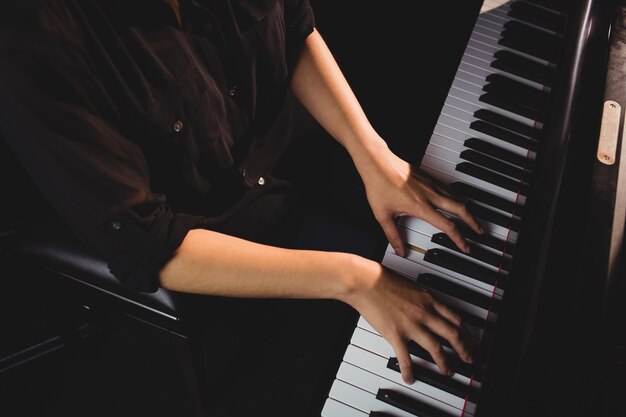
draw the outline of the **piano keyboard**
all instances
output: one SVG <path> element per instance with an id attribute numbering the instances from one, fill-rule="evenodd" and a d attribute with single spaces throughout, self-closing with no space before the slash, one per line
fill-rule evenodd
<path id="1" fill-rule="evenodd" d="M 487 0 L 483 4 L 419 168 L 468 198 L 470 209 L 483 225 L 486 234 L 479 236 L 468 230 L 464 233 L 472 248 L 469 255 L 460 252 L 447 236 L 429 224 L 411 216 L 399 219 L 399 226 L 409 250 L 406 257 L 397 257 L 389 244 L 382 264 L 426 287 L 437 297 L 460 313 L 478 344 L 479 356 L 489 342 L 490 328 L 496 325 L 499 303 L 503 296 L 523 215 L 535 159 L 562 43 L 566 18 L 555 6 L 543 6 L 555 2 Z M 483 370 L 456 360 L 455 375 L 450 378 L 441 375 L 429 354 L 416 344 L 410 345 L 416 382 L 410 385 L 403 383 L 391 346 L 361 317 L 353 334 L 322 411 L 322 417 L 406 417 L 410 416 L 431 417 L 474 416 L 477 409 Z M 451 349 L 444 344 L 452 359 L 456 359 Z"/>

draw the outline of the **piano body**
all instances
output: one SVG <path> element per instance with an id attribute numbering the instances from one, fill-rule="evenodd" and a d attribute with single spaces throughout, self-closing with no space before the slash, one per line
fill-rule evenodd
<path id="1" fill-rule="evenodd" d="M 626 93 L 626 1 L 574 0 L 541 0 L 525 1 L 485 0 L 477 16 L 426 149 L 417 162 L 423 170 L 469 198 L 470 207 L 488 231 L 483 237 L 467 233 L 473 252 L 468 256 L 461 254 L 446 236 L 419 219 L 404 217 L 399 222 L 409 249 L 407 258 L 398 258 L 388 246 L 382 263 L 419 283 L 459 311 L 478 343 L 479 364 L 472 367 L 459 363 L 453 378 L 441 377 L 428 354 L 415 344 L 410 346 L 417 380 L 410 386 L 403 383 L 391 348 L 363 318 L 359 320 L 330 388 L 321 416 L 331 417 L 564 416 L 624 416 L 624 332 L 624 290 L 626 274 L 622 244 L 626 214 L 626 157 L 621 145 Z"/>

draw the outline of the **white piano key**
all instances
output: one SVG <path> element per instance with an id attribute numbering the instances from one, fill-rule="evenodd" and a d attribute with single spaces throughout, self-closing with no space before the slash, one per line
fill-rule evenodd
<path id="1" fill-rule="evenodd" d="M 502 197 L 511 202 L 516 202 L 518 193 L 509 190 L 455 170 L 455 165 L 431 155 L 427 152 L 422 159 L 420 168 L 424 171 L 447 184 L 456 181 L 460 181 L 468 183 Z"/>
<path id="2" fill-rule="evenodd" d="M 471 123 L 456 118 L 442 112 L 439 117 L 433 133 L 445 136 L 463 143 L 470 138 L 476 138 L 498 147 L 515 153 L 528 159 L 534 159 L 529 157 L 530 151 L 528 147 L 520 146 L 484 133 L 470 128 Z M 449 106 L 445 106 L 446 112 L 455 113 L 463 118 L 463 110 Z M 527 142 L 529 146 L 535 142 Z"/>
<path id="3" fill-rule="evenodd" d="M 474 94 L 464 91 L 452 86 L 449 91 L 448 98 L 455 98 L 468 103 L 470 105 L 462 107 L 468 109 L 468 111 L 472 111 L 472 113 L 480 109 L 489 109 L 515 120 L 531 126 L 534 126 L 537 122 L 536 120 L 526 117 L 492 105 L 479 100 L 480 97 Z"/>
<path id="4" fill-rule="evenodd" d="M 463 123 L 456 123 L 453 121 L 447 124 L 454 124 L 456 127 L 452 127 L 445 124 L 437 124 L 433 132 L 433 136 L 441 136 L 455 141 L 463 145 L 465 141 L 471 138 L 477 138 L 511 152 L 531 160 L 534 159 L 535 153 L 529 150 L 510 143 L 476 131 L 469 130 L 468 128 L 464 128 Z M 440 118 L 444 121 L 448 122 L 444 115 L 440 115 Z M 437 138 L 431 137 L 431 142 Z"/>
<path id="5" fill-rule="evenodd" d="M 385 265 L 392 269 L 403 273 L 408 276 L 413 278 L 422 273 L 428 273 L 440 276 L 442 278 L 458 284 L 477 292 L 481 292 L 489 297 L 495 292 L 498 296 L 502 296 L 502 289 L 474 278 L 431 263 L 424 260 L 424 255 L 413 250 L 407 250 L 404 257 L 396 256 L 392 249 L 385 253 L 384 257 Z M 503 280 L 507 276 L 503 274 Z"/>
<path id="6" fill-rule="evenodd" d="M 416 218 L 408 216 L 403 216 L 399 218 L 398 227 L 404 229 L 408 229 L 414 232 L 427 237 L 428 239 L 432 238 L 433 233 L 440 233 L 442 232 L 432 226 L 429 228 L 425 228 L 425 230 L 419 230 L 420 224 L 428 225 L 428 223 Z M 478 242 L 472 241 L 472 244 L 482 249 L 490 252 L 497 256 L 501 256 L 510 257 L 510 254 L 502 252 L 504 250 L 498 250 L 480 243 Z M 416 224 L 418 225 L 416 228 Z M 434 230 L 434 232 L 430 231 Z"/>
<path id="7" fill-rule="evenodd" d="M 487 52 L 495 48 L 500 51 L 508 51 L 528 60 L 546 66 L 553 66 L 554 64 L 546 60 L 507 46 L 503 45 L 499 43 L 500 38 L 494 38 L 487 30 L 480 28 L 478 32 L 473 33 L 470 39 L 477 42 L 473 46 L 478 49 Z"/>
<path id="8" fill-rule="evenodd" d="M 492 62 L 496 59 L 494 56 L 495 51 L 488 50 L 482 49 L 468 48 L 462 57 L 461 62 L 467 62 L 465 57 L 474 59 L 484 62 L 481 66 L 483 68 L 489 68 Z"/>
<path id="9" fill-rule="evenodd" d="M 427 235 L 399 225 L 398 229 L 404 241 L 414 246 L 427 250 L 438 248 L 448 251 L 452 251 L 451 250 L 435 243 L 431 241 L 431 235 Z M 486 268 L 498 272 L 499 268 L 483 262 L 461 252 L 454 252 L 458 257 L 477 264 Z"/>
<path id="10" fill-rule="evenodd" d="M 402 226 L 410 229 L 420 233 L 426 234 L 439 233 L 440 231 L 428 223 L 422 220 L 415 217 L 409 216 L 403 216 L 398 219 L 398 224 Z M 514 244 L 516 240 L 503 238 L 486 232 L 490 235 L 510 244 Z M 498 251 L 499 254 L 503 251 Z"/>
<path id="11" fill-rule="evenodd" d="M 494 38 L 496 40 L 501 38 L 501 34 L 503 30 L 503 26 L 500 21 L 496 23 L 495 21 L 483 18 L 483 19 L 478 18 L 474 27 L 473 33 L 478 32 L 477 28 L 478 29 L 482 29 L 481 33 Z"/>
<path id="12" fill-rule="evenodd" d="M 493 286 L 477 286 L 474 279 L 467 279 L 468 277 L 451 271 L 447 271 L 442 268 L 438 270 L 431 267 L 431 263 L 420 262 L 414 258 L 396 256 L 392 250 L 387 250 L 384 255 L 383 264 L 387 267 L 401 274 L 414 281 L 418 275 L 423 273 L 436 275 L 451 282 L 481 294 L 488 297 L 494 296 Z M 499 291 L 495 293 L 495 298 L 499 300 L 502 293 Z"/>
<path id="13" fill-rule="evenodd" d="M 482 78 L 482 79 L 486 79 L 490 74 L 499 74 L 528 85 L 538 89 L 544 89 L 544 85 L 510 73 L 492 67 L 486 68 L 470 65 L 466 63 L 461 61 L 458 68 L 458 71 L 462 71 L 470 73 Z"/>
<path id="14" fill-rule="evenodd" d="M 474 413 L 475 408 L 475 404 L 473 403 L 462 398 L 435 387 L 429 384 L 416 380 L 413 384 L 407 385 L 403 381 L 400 373 L 387 368 L 388 358 L 384 358 L 353 345 L 349 345 L 344 356 L 344 361 L 362 369 L 365 369 L 379 378 L 387 380 L 412 391 L 418 395 L 422 395 L 434 398 L 443 403 L 461 410 L 465 407 L 470 413 Z M 436 406 L 440 405 L 435 403 Z"/>
<path id="15" fill-rule="evenodd" d="M 361 348 L 369 351 L 386 359 L 397 356 L 389 343 L 380 335 L 366 330 L 357 326 L 351 339 L 350 343 Z M 411 355 L 413 363 L 434 372 L 440 372 L 440 371 L 437 365 L 430 361 Z M 456 373 L 450 378 L 466 385 L 471 384 L 473 387 L 480 388 L 481 384 L 479 382 L 473 381 L 469 378 L 458 373 Z"/>
<path id="16" fill-rule="evenodd" d="M 466 49 L 464 53 L 470 55 L 475 55 L 479 53 L 483 53 L 492 57 L 489 60 L 490 63 L 495 60 L 494 54 L 499 51 L 502 50 L 500 45 L 489 45 L 476 40 L 469 38 Z"/>
<path id="17" fill-rule="evenodd" d="M 469 128 L 471 123 L 479 119 L 474 116 L 474 113 L 453 107 L 447 104 L 442 107 L 441 116 L 447 116 L 452 117 L 462 122 L 469 130 L 473 132 L 475 131 Z M 543 128 L 543 124 L 532 124 L 522 123 L 529 128 L 535 128 L 539 130 Z M 456 88 L 467 87 L 468 83 L 460 81 L 456 86 Z M 522 134 L 514 132 L 522 136 L 526 136 Z M 443 122 L 440 116 L 440 120 L 443 124 Z M 503 114 L 499 113 L 501 115 Z"/>
<path id="18" fill-rule="evenodd" d="M 406 216 L 401 218 L 406 220 L 398 222 L 399 226 L 409 229 L 422 234 L 427 234 L 432 229 L 428 223 L 420 221 L 421 222 L 412 222 L 408 220 L 411 219 L 420 220 L 410 216 Z M 502 241 L 507 241 L 512 244 L 516 243 L 515 242 L 515 238 L 518 236 L 512 232 L 510 236 L 505 236 L 494 233 L 488 230 L 495 227 L 492 223 L 481 220 L 480 219 L 483 229 L 487 230 L 487 234 L 491 236 L 499 239 Z M 493 252 L 500 255 L 503 251 L 497 251 L 493 248 L 489 248 L 477 242 L 472 242 L 476 245 L 484 248 Z"/>
<path id="19" fill-rule="evenodd" d="M 325 403 L 321 415 L 323 417 L 368 417 L 370 414 L 347 405 L 332 398 L 329 398 Z"/>
<path id="20" fill-rule="evenodd" d="M 469 72 L 463 71 L 457 71 L 454 79 L 458 79 L 474 85 L 475 85 L 482 90 L 483 87 L 487 82 L 484 77 Z"/>
<path id="21" fill-rule="evenodd" d="M 402 382 L 398 383 L 382 377 L 353 365 L 347 362 L 342 362 L 337 374 L 337 379 L 368 392 L 375 396 L 379 389 L 390 389 L 396 392 L 419 401 L 434 408 L 453 414 L 458 414 L 460 409 L 423 393 L 415 391 L 409 388 Z M 475 408 L 475 404 L 469 403 L 465 414 L 473 414 Z M 431 391 L 432 396 L 435 393 Z"/>
<path id="22" fill-rule="evenodd" d="M 485 94 L 483 90 L 482 85 L 478 85 L 459 78 L 454 78 L 451 86 L 463 91 L 470 93 L 476 96 L 475 102 L 477 102 L 481 94 Z"/>
<path id="23" fill-rule="evenodd" d="M 499 43 L 502 38 L 501 33 L 496 34 L 491 30 L 485 27 L 477 25 L 474 32 L 471 35 L 468 41 L 464 55 L 475 53 L 476 50 L 489 54 L 492 56 L 498 51 L 508 51 L 534 62 L 547 66 L 553 66 L 554 64 L 549 61 L 501 44 Z M 502 32 L 504 29 L 502 26 Z"/>
<path id="24" fill-rule="evenodd" d="M 465 136 L 459 137 L 458 133 L 452 137 L 464 141 L 469 138 L 479 138 L 489 143 L 522 155 L 526 155 L 529 151 L 528 147 L 520 146 L 507 141 L 470 128 L 471 123 L 449 115 L 442 112 L 435 126 L 434 133 L 443 134 L 450 131 L 445 128 L 451 128 L 459 132 Z M 465 117 L 473 121 L 477 120 L 471 115 L 463 116 L 465 110 L 454 107 L 450 105 L 445 105 L 445 112 L 454 113 L 461 117 Z M 532 142 L 527 142 L 529 147 Z"/>
<path id="25" fill-rule="evenodd" d="M 506 22 L 510 20 L 506 14 L 506 12 L 504 13 L 498 9 L 495 9 L 488 13 L 483 13 L 478 16 L 475 26 L 479 23 L 486 22 L 491 22 L 498 25 L 502 27 Z"/>
<path id="26" fill-rule="evenodd" d="M 533 161 L 536 157 L 535 152 L 526 151 L 513 145 L 509 146 L 500 145 L 496 143 L 486 140 L 485 136 L 480 137 L 480 135 L 470 136 L 461 132 L 452 130 L 439 129 L 440 131 L 444 131 L 445 135 L 437 132 L 432 134 L 429 144 L 433 144 L 457 152 L 459 152 L 466 149 L 465 142 L 467 139 L 474 138 L 480 139 L 499 147 L 500 148 L 511 152 L 529 161 Z"/>
<path id="27" fill-rule="evenodd" d="M 467 162 L 466 160 L 461 158 L 459 153 L 452 151 L 437 145 L 430 143 L 428 147 L 426 152 L 427 154 L 444 160 L 456 166 L 458 164 L 462 162 Z M 522 182 L 517 178 L 508 176 L 499 172 L 490 170 L 489 168 L 484 168 L 517 182 Z M 500 161 L 512 167 L 517 167 L 502 161 Z M 509 213 L 504 212 L 502 213 L 510 217 L 511 217 Z"/>
<path id="28" fill-rule="evenodd" d="M 493 47 L 497 47 L 501 50 L 506 48 L 498 44 L 500 37 L 494 37 L 490 32 L 483 29 L 484 28 L 475 27 L 470 39 L 477 41 L 478 43 Z"/>
<path id="29" fill-rule="evenodd" d="M 469 97 L 466 92 L 464 99 L 456 97 L 456 95 L 449 95 L 444 104 L 445 105 L 461 110 L 473 115 L 477 111 L 483 109 L 489 110 L 501 115 L 534 127 L 542 127 L 540 122 L 524 117 L 492 105 L 479 101 L 478 98 L 474 101 L 468 100 Z M 483 134 L 470 129 L 468 124 L 461 124 L 457 126 L 457 128 L 469 135 Z M 495 140 L 502 141 L 501 139 L 493 138 Z M 456 88 L 455 91 L 459 91 Z"/>
<path id="30" fill-rule="evenodd" d="M 386 412 L 396 417 L 415 417 L 414 415 L 387 404 L 376 399 L 376 394 L 364 390 L 353 385 L 347 383 L 337 378 L 331 388 L 329 395 L 330 398 L 356 409 L 368 415 L 372 411 Z M 341 364 L 340 370 L 345 365 Z M 339 415 L 338 417 L 343 417 L 343 415 Z"/>

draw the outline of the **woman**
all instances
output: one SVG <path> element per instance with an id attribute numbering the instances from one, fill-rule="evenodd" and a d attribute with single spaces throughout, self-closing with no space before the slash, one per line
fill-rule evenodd
<path id="1" fill-rule="evenodd" d="M 363 182 L 373 214 L 398 255 L 405 249 L 395 224 L 398 215 L 418 216 L 448 234 L 463 252 L 470 250 L 453 221 L 438 212 L 439 208 L 460 218 L 479 234 L 483 231 L 464 205 L 419 176 L 410 165 L 393 154 L 369 122 L 314 24 L 313 11 L 307 0 L 147 0 L 127 2 L 110 0 L 14 1 L 3 16 L 0 70 L 1 128 L 7 142 L 53 207 L 84 242 L 94 247 L 106 259 L 113 274 L 130 290 L 153 291 L 159 286 L 179 292 L 241 298 L 336 299 L 352 307 L 379 331 L 394 348 L 406 383 L 414 381 L 406 342 L 412 339 L 429 351 L 443 374 L 452 373 L 438 337 L 446 339 L 463 361 L 471 362 L 471 344 L 458 315 L 423 291 L 371 260 L 348 253 L 291 249 L 268 244 L 267 231 L 283 220 L 289 185 L 272 176 L 278 157 L 287 144 L 263 139 L 272 127 L 288 89 L 321 126 L 347 150 Z"/>

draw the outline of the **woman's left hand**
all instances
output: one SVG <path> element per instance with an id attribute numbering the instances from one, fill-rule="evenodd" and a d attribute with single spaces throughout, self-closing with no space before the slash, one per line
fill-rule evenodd
<path id="1" fill-rule="evenodd" d="M 464 202 L 452 194 L 428 176 L 391 152 L 384 141 L 378 139 L 375 145 L 354 161 L 364 183 L 369 203 L 388 240 L 398 255 L 404 256 L 404 245 L 396 225 L 396 218 L 405 215 L 417 217 L 429 223 L 448 235 L 462 251 L 469 252 L 469 247 L 455 222 L 438 211 L 440 209 L 461 219 L 476 233 L 483 233 L 481 226 L 468 210 Z"/>

